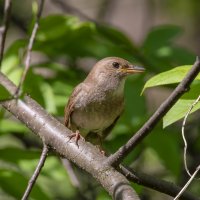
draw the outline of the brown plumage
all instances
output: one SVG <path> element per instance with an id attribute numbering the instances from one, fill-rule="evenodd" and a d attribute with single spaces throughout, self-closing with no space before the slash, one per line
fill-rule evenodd
<path id="1" fill-rule="evenodd" d="M 83 82 L 76 86 L 71 95 L 65 108 L 65 125 L 74 132 L 76 136 L 80 133 L 86 140 L 92 142 L 93 144 L 97 144 L 108 135 L 114 126 L 123 111 L 124 107 L 124 85 L 127 75 L 135 73 L 143 72 L 145 70 L 143 68 L 134 66 L 127 61 L 121 58 L 115 57 L 108 57 L 97 62 L 94 66 L 91 71 Z"/>

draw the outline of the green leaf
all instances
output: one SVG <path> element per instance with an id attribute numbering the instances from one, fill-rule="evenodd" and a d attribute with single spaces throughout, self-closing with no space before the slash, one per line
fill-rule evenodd
<path id="1" fill-rule="evenodd" d="M 191 68 L 193 66 L 189 65 L 184 65 L 186 66 L 180 66 L 168 71 L 160 73 L 161 74 L 156 75 L 147 81 L 146 84 L 145 84 L 142 92 L 147 88 L 156 86 L 172 84 L 181 82 L 182 80 L 186 75 Z M 200 80 L 200 73 L 196 78 L 195 80 Z"/>
<path id="2" fill-rule="evenodd" d="M 131 57 L 127 57 L 127 59 L 133 59 L 133 56 L 137 56 L 138 50 L 133 43 L 124 33 L 113 27 L 108 26 L 104 25 L 97 25 L 96 28 L 99 33 L 104 37 L 114 44 L 117 44 L 118 48 L 120 48 L 127 52 L 127 56 L 129 56 L 131 53 L 132 55 Z"/>
<path id="3" fill-rule="evenodd" d="M 58 39 L 63 36 L 70 33 L 71 29 L 76 26 L 79 22 L 78 18 L 73 16 L 55 15 L 50 15 L 50 16 L 43 18 L 40 21 L 40 28 L 37 33 L 36 39 L 39 41 L 44 41 Z M 66 40 L 68 39 L 67 37 Z M 52 28 L 53 27 L 55 28 Z"/>
<path id="4" fill-rule="evenodd" d="M 6 161 L 8 161 L 12 163 L 17 163 L 21 161 L 22 160 L 26 160 L 39 159 L 40 153 L 39 151 L 35 151 L 31 150 L 27 151 L 26 149 L 22 149 L 13 147 L 8 147 L 4 148 L 1 148 L 0 151 L 0 159 Z M 16 156 L 13 156 L 13 152 L 14 154 Z"/>
<path id="5" fill-rule="evenodd" d="M 150 135 L 145 142 L 149 148 L 150 147 L 153 148 L 166 167 L 168 169 L 175 175 L 177 176 L 180 172 L 181 160 L 180 155 L 181 153 L 179 148 L 178 141 L 179 141 L 176 135 L 171 134 L 163 130 L 164 131 L 160 131 L 158 128 L 154 130 L 153 134 Z"/>
<path id="6" fill-rule="evenodd" d="M 146 112 L 145 99 L 145 97 L 139 95 L 143 86 L 143 80 L 142 82 L 143 77 L 141 76 L 134 76 L 136 77 L 131 77 L 126 81 L 125 90 L 125 110 L 123 115 L 124 121 L 125 119 L 124 123 L 127 124 L 127 122 L 129 122 L 131 126 L 131 128 L 136 127 L 139 125 L 140 126 L 144 119 L 144 114 L 142 114 Z"/>
<path id="7" fill-rule="evenodd" d="M 189 91 L 182 96 L 180 100 L 176 103 L 164 117 L 163 120 L 163 127 L 166 127 L 180 119 L 183 118 L 191 105 L 195 100 L 200 93 L 200 84 L 199 82 L 200 78 L 200 74 L 195 78 L 196 82 L 194 82 L 191 86 Z M 159 74 L 147 81 L 144 87 L 142 92 L 147 88 L 155 86 L 171 84 L 178 83 L 183 79 L 191 68 L 191 66 L 180 66 L 168 71 Z M 198 103 L 192 111 L 193 112 L 199 109 L 200 104 Z"/>
<path id="8" fill-rule="evenodd" d="M 0 131 L 1 135 L 3 133 L 9 133 L 13 132 L 18 133 L 23 133 L 28 131 L 28 128 L 24 125 L 19 122 L 13 120 L 7 119 L 1 119 L 0 122 Z"/>
<path id="9" fill-rule="evenodd" d="M 19 84 L 20 78 L 22 74 L 22 68 L 19 67 L 19 57 L 18 59 L 17 55 L 11 55 L 7 57 L 6 57 L 3 62 L 2 65 L 2 72 L 6 75 L 7 75 L 10 80 L 12 80 L 13 83 L 17 85 Z"/>
<path id="10" fill-rule="evenodd" d="M 30 94 L 32 98 L 33 98 L 39 103 L 43 106 L 44 106 L 44 102 L 43 93 L 41 90 L 41 85 L 45 83 L 44 80 L 44 78 L 37 74 L 36 74 L 32 68 L 30 68 L 26 76 L 26 78 L 23 84 L 23 92 L 26 93 Z"/>
<path id="11" fill-rule="evenodd" d="M 171 25 L 162 25 L 164 26 L 159 26 L 152 29 L 152 30 L 147 36 L 143 44 L 142 48 L 146 54 L 147 52 L 151 54 L 155 52 L 160 48 L 166 46 L 168 46 L 172 39 L 182 32 L 182 30 L 180 27 Z"/>
<path id="12" fill-rule="evenodd" d="M 18 85 L 22 72 L 23 69 L 22 68 L 20 65 L 21 61 L 22 58 L 21 58 L 23 54 L 22 54 L 24 49 L 26 42 L 26 40 L 16 40 L 15 42 L 11 44 L 11 45 L 6 52 L 2 63 L 2 72 L 6 75 L 7 75 L 9 79 L 11 79 L 14 83 Z M 20 54 L 21 52 L 21 56 Z"/>
<path id="13" fill-rule="evenodd" d="M 196 100 L 194 99 L 190 100 L 186 99 L 180 99 L 169 111 L 164 117 L 163 120 L 163 126 L 164 128 L 170 125 L 180 119 L 184 117 L 188 111 L 188 110 L 194 102 Z M 198 102 L 192 110 L 192 112 L 190 113 L 192 113 L 198 110 L 199 108 L 200 110 L 200 102 Z"/>
<path id="14" fill-rule="evenodd" d="M 40 85 L 40 86 L 43 96 L 45 102 L 45 106 L 46 110 L 50 113 L 54 113 L 54 114 L 56 113 L 56 109 L 55 98 L 52 87 L 47 83 L 44 83 Z"/>
<path id="15" fill-rule="evenodd" d="M 78 20 L 78 18 L 71 16 L 57 15 L 53 15 L 42 19 L 40 22 L 40 28 L 38 32 L 34 46 L 35 50 L 41 51 L 46 54 L 52 56 L 59 56 L 68 54 L 72 56 L 78 56 L 76 55 L 83 56 L 88 55 L 88 53 L 91 53 L 91 49 L 94 41 L 95 31 L 95 24 L 91 22 L 82 22 Z M 52 26 L 54 27 L 52 30 Z"/>
<path id="16" fill-rule="evenodd" d="M 180 98 L 182 99 L 195 100 L 198 96 L 200 93 L 200 81 L 196 81 L 192 83 L 189 90 Z"/>
<path id="17" fill-rule="evenodd" d="M 76 189 L 71 183 L 70 178 L 68 174 L 61 164 L 59 159 L 57 157 L 53 156 L 48 156 L 48 158 L 45 162 L 45 164 L 42 170 L 42 173 L 39 178 L 38 183 L 43 189 L 45 192 L 51 196 L 51 199 L 57 199 L 59 196 L 59 199 L 77 199 L 74 197 L 76 194 Z M 23 163 L 23 168 L 29 170 L 30 166 L 28 169 L 27 162 L 29 161 L 27 161 Z M 57 186 L 55 191 L 55 186 L 59 185 Z M 33 167 L 35 168 L 35 164 Z M 61 184 L 64 183 L 66 184 Z"/>
<path id="18" fill-rule="evenodd" d="M 71 58 L 87 57 L 91 57 L 100 58 L 108 56 L 119 56 L 129 59 L 127 60 L 133 59 L 133 51 L 135 51 L 135 47 L 131 44 L 129 39 L 122 33 L 116 29 L 104 26 L 99 26 L 92 22 L 82 22 L 77 17 L 58 15 L 54 15 L 41 19 L 40 28 L 37 34 L 36 41 L 34 44 L 34 50 L 40 51 L 52 57 L 68 56 Z"/>
<path id="19" fill-rule="evenodd" d="M 171 61 L 171 62 L 175 63 L 179 66 L 184 65 L 191 63 L 193 63 L 195 59 L 195 54 L 189 51 L 189 50 L 182 47 L 177 47 L 173 45 L 171 48 L 171 54 L 169 58 Z"/>
<path id="20" fill-rule="evenodd" d="M 10 97 L 11 97 L 10 93 L 1 85 L 0 86 L 0 100 L 5 100 L 9 98 Z"/>
<path id="21" fill-rule="evenodd" d="M 5 169 L 1 167 L 0 168 L 0 187 L 8 194 L 16 198 L 17 199 L 21 199 L 22 196 L 24 192 L 28 182 L 28 178 L 25 178 L 22 174 L 10 169 Z M 37 199 L 41 199 L 48 200 L 50 199 L 40 188 L 37 184 L 34 187 L 32 192 L 31 193 L 31 198 L 36 200 Z"/>
<path id="22" fill-rule="evenodd" d="M 4 62 L 6 58 L 8 58 L 12 56 L 16 56 L 17 60 L 19 61 L 23 54 L 22 54 L 27 44 L 28 40 L 23 39 L 19 39 L 15 41 L 9 46 L 9 47 L 6 52 L 4 57 L 3 62 L 5 64 Z M 4 66 L 7 67 L 9 66 Z"/>

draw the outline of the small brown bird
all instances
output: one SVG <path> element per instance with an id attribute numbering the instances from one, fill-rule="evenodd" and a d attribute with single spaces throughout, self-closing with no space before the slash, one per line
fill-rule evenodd
<path id="1" fill-rule="evenodd" d="M 122 58 L 114 57 L 108 57 L 103 59 L 96 63 L 86 78 L 83 82 L 76 86 L 71 95 L 65 108 L 65 124 L 73 133 L 70 138 L 74 137 L 77 145 L 81 134 L 86 140 L 94 144 L 101 144 L 101 142 L 110 132 L 114 126 L 121 114 L 124 109 L 124 86 L 126 77 L 131 74 L 137 73 L 144 72 L 144 68 L 135 66 L 130 63 Z"/>

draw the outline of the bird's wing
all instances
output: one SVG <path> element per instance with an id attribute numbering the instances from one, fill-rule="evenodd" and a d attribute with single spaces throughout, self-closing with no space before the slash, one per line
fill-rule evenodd
<path id="1" fill-rule="evenodd" d="M 74 106 L 77 100 L 77 97 L 80 92 L 82 89 L 82 83 L 77 86 L 75 88 L 69 98 L 67 105 L 65 107 L 64 114 L 65 112 L 64 120 L 65 126 L 69 128 L 70 128 L 70 117 L 74 110 Z"/>

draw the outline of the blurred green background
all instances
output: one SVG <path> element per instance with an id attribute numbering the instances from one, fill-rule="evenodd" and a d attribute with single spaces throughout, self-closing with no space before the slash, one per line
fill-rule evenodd
<path id="1" fill-rule="evenodd" d="M 199 54 L 200 28 L 199 24 L 200 16 L 200 1 L 194 0 L 187 1 L 175 0 L 82 0 L 66 1 L 46 0 L 40 25 L 33 48 L 31 66 L 23 86 L 23 91 L 40 103 L 49 112 L 63 122 L 64 107 L 73 88 L 84 79 L 95 62 L 100 59 L 109 56 L 119 56 L 146 68 L 146 74 L 131 77 L 127 80 L 125 90 L 126 108 L 123 115 L 110 135 L 104 143 L 104 147 L 108 153 L 112 153 L 127 141 L 144 123 L 161 103 L 170 93 L 178 82 L 180 82 L 195 60 L 195 56 Z M 181 136 L 181 119 L 200 92 L 200 77 L 199 75 L 192 85 L 190 91 L 181 98 L 154 130 L 150 136 L 143 141 L 129 157 L 125 160 L 125 164 L 140 172 L 144 172 L 175 183 L 181 186 L 188 180 L 183 164 L 183 144 Z M 39 158 L 42 146 L 40 140 L 8 112 L 0 107 L 0 200 L 7 200 L 20 199 L 31 176 Z M 65 170 L 59 158 L 54 153 L 50 154 L 29 199 L 56 199 L 60 200 L 65 199 L 77 200 L 82 199 L 91 199 L 104 200 L 111 199 L 107 193 L 92 179 L 88 175 L 72 166 L 78 178 L 80 186 L 75 185 L 71 172 Z M 2 70 L 14 83 L 18 84 L 24 65 L 24 56 L 35 19 L 37 8 L 37 1 L 15 0 L 13 4 L 12 13 L 6 43 L 6 49 L 2 65 Z M 200 161 L 200 138 L 199 115 L 198 111 L 189 117 L 186 129 L 186 134 L 189 146 L 188 151 L 189 168 L 193 171 Z M 133 183 L 134 187 L 143 200 L 160 199 L 169 200 L 171 197 Z M 200 184 L 195 179 L 187 190 L 200 197 Z M 0 0 L 0 22 L 2 23 L 4 1 Z M 0 88 L 0 101 L 6 97 L 3 88 Z M 196 104 L 195 110 L 200 109 L 200 104 Z"/>

